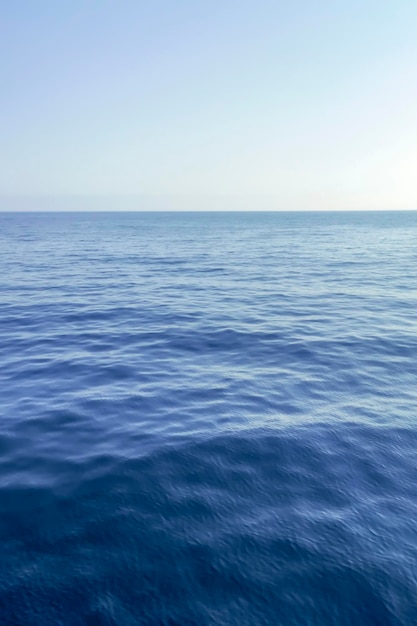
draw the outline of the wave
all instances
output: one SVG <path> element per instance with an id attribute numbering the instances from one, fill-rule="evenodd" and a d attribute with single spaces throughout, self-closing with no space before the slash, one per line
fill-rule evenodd
<path id="1" fill-rule="evenodd" d="M 331 624 L 410 624 L 417 610 L 414 588 L 414 567 L 417 551 L 412 521 L 417 513 L 417 470 L 414 459 L 417 436 L 414 430 L 365 427 L 354 423 L 334 428 L 319 424 L 295 429 L 249 431 L 159 448 L 140 458 L 125 458 L 120 454 L 94 454 L 67 464 L 67 468 L 55 468 L 49 484 L 3 487 L 1 529 L 3 554 L 0 581 L 0 618 L 3 623 L 75 623 L 198 624 L 312 623 Z M 402 537 L 402 555 L 398 555 L 398 537 Z"/>

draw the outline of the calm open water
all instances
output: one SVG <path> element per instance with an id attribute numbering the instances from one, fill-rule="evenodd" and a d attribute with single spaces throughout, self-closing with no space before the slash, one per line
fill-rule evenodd
<path id="1" fill-rule="evenodd" d="M 396 626 L 417 624 L 417 213 L 88 214 L 0 214 L 0 625 L 32 626 L 108 625 L 231 626 Z"/>

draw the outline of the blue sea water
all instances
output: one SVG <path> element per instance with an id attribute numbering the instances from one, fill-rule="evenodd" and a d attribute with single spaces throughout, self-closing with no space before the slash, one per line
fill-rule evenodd
<path id="1" fill-rule="evenodd" d="M 0 625 L 329 626 L 417 625 L 417 212 L 371 213 L 146 213 L 0 214 Z"/>

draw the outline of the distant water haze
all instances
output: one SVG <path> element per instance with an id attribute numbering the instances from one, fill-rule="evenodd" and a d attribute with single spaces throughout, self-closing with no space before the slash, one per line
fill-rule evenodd
<path id="1" fill-rule="evenodd" d="M 119 212 L 147 212 L 152 211 L 161 212 L 204 211 L 227 212 L 256 211 L 263 212 L 314 211 L 363 211 L 361 207 L 366 206 L 368 211 L 385 211 L 400 210 L 417 211 L 415 202 L 400 203 L 398 197 L 394 203 L 388 196 L 371 202 L 347 194 L 343 197 L 325 197 L 321 194 L 314 195 L 309 193 L 288 198 L 273 196 L 249 194 L 243 195 L 219 194 L 189 195 L 157 195 L 131 194 L 109 195 L 67 195 L 63 196 L 43 195 L 0 195 L 0 212 Z"/>

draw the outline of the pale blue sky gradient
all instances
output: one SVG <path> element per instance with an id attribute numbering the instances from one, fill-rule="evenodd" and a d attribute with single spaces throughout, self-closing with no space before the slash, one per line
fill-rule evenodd
<path id="1" fill-rule="evenodd" d="M 2 89 L 0 119 L 0 208 L 116 208 L 347 209 L 417 209 L 417 2 L 409 0 L 271 1 L 123 0 L 73 0 L 64 3 L 53 0 L 0 0 L 0 78 Z"/>

